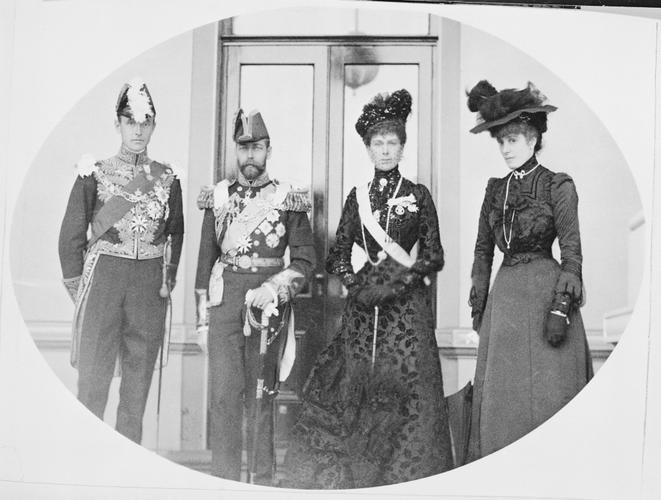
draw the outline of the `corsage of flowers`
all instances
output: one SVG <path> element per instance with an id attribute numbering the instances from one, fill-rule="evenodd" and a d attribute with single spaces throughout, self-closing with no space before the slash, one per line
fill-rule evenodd
<path id="1" fill-rule="evenodd" d="M 389 207 L 394 207 L 396 214 L 400 216 L 404 214 L 407 209 L 410 212 L 414 213 L 418 211 L 418 207 L 416 204 L 416 198 L 412 193 L 406 196 L 389 199 L 387 203 Z"/>

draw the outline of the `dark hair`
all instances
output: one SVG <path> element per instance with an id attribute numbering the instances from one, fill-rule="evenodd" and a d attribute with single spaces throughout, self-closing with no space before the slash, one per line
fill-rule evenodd
<path id="1" fill-rule="evenodd" d="M 407 138 L 405 124 L 400 120 L 385 120 L 377 123 L 369 128 L 365 133 L 362 138 L 363 141 L 366 146 L 370 145 L 372 137 L 376 135 L 384 135 L 389 133 L 393 133 L 397 135 L 402 145 L 406 143 Z"/>
<path id="2" fill-rule="evenodd" d="M 538 152 L 542 147 L 542 134 L 547 131 L 547 114 L 543 112 L 536 113 L 523 113 L 514 119 L 504 124 L 489 128 L 490 135 L 495 138 L 501 137 L 501 136 L 511 132 L 524 134 L 529 139 L 536 136 L 536 143 L 533 151 Z"/>

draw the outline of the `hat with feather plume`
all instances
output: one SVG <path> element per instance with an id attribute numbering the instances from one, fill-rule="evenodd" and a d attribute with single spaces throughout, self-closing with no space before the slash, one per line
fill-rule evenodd
<path id="1" fill-rule="evenodd" d="M 387 93 L 382 93 L 378 94 L 367 104 L 363 108 L 362 112 L 355 125 L 355 129 L 361 137 L 364 137 L 371 127 L 380 123 L 388 121 L 397 121 L 404 125 L 411 111 L 412 101 L 410 93 L 405 89 L 400 89 L 391 94 Z"/>
<path id="2" fill-rule="evenodd" d="M 539 113 L 547 114 L 556 110 L 556 106 L 548 104 L 546 96 L 540 92 L 532 82 L 528 82 L 527 86 L 523 89 L 505 89 L 498 91 L 486 80 L 481 80 L 467 94 L 468 100 L 467 104 L 470 111 L 477 113 L 477 125 L 469 131 L 473 133 L 478 133 L 507 123 L 518 118 L 524 121 L 526 117 Z"/>

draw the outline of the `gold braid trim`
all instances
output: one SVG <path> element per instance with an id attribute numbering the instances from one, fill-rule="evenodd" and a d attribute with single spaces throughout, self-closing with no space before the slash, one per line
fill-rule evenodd
<path id="1" fill-rule="evenodd" d="M 307 189 L 291 189 L 282 204 L 282 209 L 284 210 L 300 212 L 309 212 L 312 206 Z"/>
<path id="2" fill-rule="evenodd" d="M 197 199 L 197 207 L 201 210 L 214 208 L 214 186 L 203 186 L 201 189 Z"/>

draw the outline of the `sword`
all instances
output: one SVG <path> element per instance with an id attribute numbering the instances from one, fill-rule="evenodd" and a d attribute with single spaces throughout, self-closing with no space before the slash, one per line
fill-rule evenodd
<path id="1" fill-rule="evenodd" d="M 252 445 L 250 465 L 250 469 L 248 473 L 248 483 L 255 484 L 257 469 L 257 448 L 259 429 L 259 421 L 261 414 L 261 407 L 264 390 L 264 370 L 265 358 L 267 350 L 267 340 L 270 315 L 268 310 L 263 310 L 261 315 L 260 330 L 260 339 L 257 376 L 256 391 L 255 395 L 256 397 L 254 411 L 254 417 L 252 433 Z"/>
<path id="2" fill-rule="evenodd" d="M 169 344 L 172 322 L 172 316 L 171 312 L 172 306 L 170 283 L 168 277 L 168 269 L 171 259 L 171 239 L 169 235 L 164 247 L 162 275 L 162 284 L 158 294 L 163 298 L 167 299 L 166 308 L 166 312 L 164 324 L 164 334 L 161 339 L 161 344 L 159 358 L 159 367 L 157 397 L 157 409 L 156 446 L 158 450 L 160 440 L 160 415 L 162 384 L 162 376 L 164 364 L 164 352 L 165 346 Z"/>

